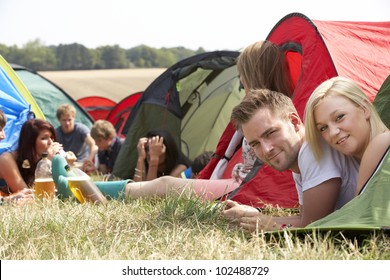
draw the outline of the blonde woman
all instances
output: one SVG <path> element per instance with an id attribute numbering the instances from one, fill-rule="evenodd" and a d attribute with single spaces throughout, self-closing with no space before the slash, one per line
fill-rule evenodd
<path id="1" fill-rule="evenodd" d="M 356 190 L 357 194 L 374 170 L 380 159 L 388 148 L 390 144 L 390 132 L 379 116 L 374 107 L 365 94 L 353 80 L 342 77 L 334 77 L 324 82 L 315 89 L 308 101 L 306 106 L 305 113 L 306 140 L 310 146 L 317 160 L 321 160 L 322 152 L 320 145 L 321 139 L 325 140 L 332 148 L 346 155 L 354 157 L 360 164 L 357 188 Z"/>

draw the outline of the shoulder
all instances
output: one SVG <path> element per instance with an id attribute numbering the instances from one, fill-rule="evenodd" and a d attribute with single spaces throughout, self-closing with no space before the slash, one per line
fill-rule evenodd
<path id="1" fill-rule="evenodd" d="M 306 142 L 304 142 L 300 151 L 299 155 L 298 162 L 300 173 L 301 182 L 304 190 L 309 189 L 322 183 L 332 178 L 343 178 L 352 168 L 348 158 L 342 154 L 337 152 L 328 145 L 324 143 L 321 144 L 322 151 L 323 153 L 321 158 L 318 162 L 315 158 L 314 155 L 309 146 Z M 356 166 L 356 174 L 358 168 Z"/>
<path id="2" fill-rule="evenodd" d="M 4 152 L 4 153 L 0 155 L 0 173 L 2 178 L 4 178 L 5 174 L 6 173 L 10 173 L 11 170 L 15 169 L 17 170 L 16 156 L 16 152 Z"/>
<path id="3" fill-rule="evenodd" d="M 389 147 L 390 143 L 390 131 L 386 132 L 378 135 L 371 140 L 366 149 L 362 157 L 361 161 L 361 165 L 366 165 L 366 167 L 375 165 L 376 166 L 379 162 L 386 151 Z"/>
<path id="4" fill-rule="evenodd" d="M 378 151 L 382 153 L 383 155 L 384 151 L 386 151 L 390 144 L 390 131 L 387 131 L 376 136 L 372 139 L 367 147 L 365 152 L 364 155 L 366 154 L 370 154 L 370 152 Z"/>
<path id="5" fill-rule="evenodd" d="M 363 186 L 367 181 L 373 173 L 381 160 L 386 151 L 389 147 L 390 143 L 390 132 L 385 132 L 373 138 L 370 142 L 365 151 L 361 160 L 359 172 L 358 184 L 357 189 L 357 194 Z"/>
<path id="6" fill-rule="evenodd" d="M 4 152 L 4 153 L 0 155 L 0 162 L 9 162 L 10 160 L 15 161 L 16 159 L 16 154 L 13 152 Z"/>
<path id="7" fill-rule="evenodd" d="M 123 144 L 125 139 L 124 138 L 116 137 L 115 136 L 114 141 L 112 145 L 114 149 L 120 149 Z"/>
<path id="8" fill-rule="evenodd" d="M 82 123 L 75 123 L 74 133 L 75 131 L 75 133 L 80 135 L 82 138 L 83 136 L 83 138 L 88 136 L 90 132 L 90 130 L 87 126 Z"/>
<path id="9" fill-rule="evenodd" d="M 75 123 L 75 129 L 76 129 L 80 131 L 85 131 L 89 132 L 90 129 L 84 124 L 79 122 Z"/>

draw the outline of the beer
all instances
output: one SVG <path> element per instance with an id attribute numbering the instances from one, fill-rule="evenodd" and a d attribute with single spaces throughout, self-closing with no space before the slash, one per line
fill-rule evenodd
<path id="1" fill-rule="evenodd" d="M 89 202 L 96 204 L 108 202 L 106 198 L 90 178 L 88 175 L 80 175 L 82 176 L 67 177 L 69 188 L 80 203 Z"/>
<path id="2" fill-rule="evenodd" d="M 34 185 L 35 195 L 39 198 L 49 198 L 51 199 L 55 197 L 55 184 L 52 178 L 36 178 L 35 181 Z"/>
<path id="3" fill-rule="evenodd" d="M 67 177 L 69 188 L 73 194 L 80 203 L 84 203 L 85 201 L 84 195 L 83 195 L 82 191 L 83 185 L 85 185 L 89 179 L 88 177 L 84 176 L 79 176 L 75 177 Z"/>

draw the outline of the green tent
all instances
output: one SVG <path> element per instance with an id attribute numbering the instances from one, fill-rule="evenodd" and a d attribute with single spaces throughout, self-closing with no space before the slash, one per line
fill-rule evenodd
<path id="1" fill-rule="evenodd" d="M 378 92 L 374 100 L 373 104 L 381 117 L 383 121 L 387 126 L 388 127 L 390 127 L 390 109 L 389 111 L 390 105 L 390 75 L 389 75 L 384 82 Z"/>
<path id="2" fill-rule="evenodd" d="M 32 95 L 42 111 L 45 117 L 54 127 L 58 127 L 60 125 L 56 115 L 57 108 L 62 104 L 66 103 L 74 106 L 76 110 L 76 121 L 84 124 L 90 128 L 93 124 L 93 119 L 73 98 L 62 89 L 35 71 L 19 65 L 14 64 L 10 64 L 13 69 Z"/>
<path id="3" fill-rule="evenodd" d="M 236 59 L 240 52 L 233 51 L 216 51 L 199 54 L 182 60 L 170 67 L 152 82 L 139 99 L 137 103 L 133 108 L 123 130 L 123 134 L 126 134 L 126 138 L 114 166 L 113 174 L 117 177 L 126 179 L 133 177 L 137 159 L 137 146 L 139 138 L 144 137 L 148 131 L 156 128 L 168 130 L 184 154 L 192 160 L 204 151 L 214 151 L 223 132 L 229 122 L 232 108 L 239 103 L 244 96 L 244 91 L 241 87 L 236 65 Z"/>
<path id="4" fill-rule="evenodd" d="M 390 149 L 388 148 L 377 168 L 362 190 L 360 194 L 338 210 L 319 220 L 308 225 L 304 230 L 306 231 L 309 229 L 325 231 L 328 230 L 346 230 L 361 231 L 384 230 L 390 230 Z"/>

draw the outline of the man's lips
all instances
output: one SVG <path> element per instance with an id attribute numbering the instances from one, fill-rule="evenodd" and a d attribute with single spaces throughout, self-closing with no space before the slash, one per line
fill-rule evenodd
<path id="1" fill-rule="evenodd" d="M 270 157 L 268 157 L 268 161 L 272 160 L 273 159 L 278 156 L 281 152 L 280 150 L 279 152 L 275 154 Z"/>

